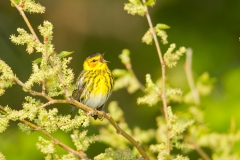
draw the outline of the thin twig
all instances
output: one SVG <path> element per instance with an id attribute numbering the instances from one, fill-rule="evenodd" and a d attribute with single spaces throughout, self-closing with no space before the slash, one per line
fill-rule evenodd
<path id="1" fill-rule="evenodd" d="M 144 85 L 139 81 L 135 73 L 132 68 L 131 62 L 130 62 L 125 65 L 125 66 L 128 71 L 132 74 L 138 84 L 140 89 L 144 92 L 146 92 L 145 89 Z"/>
<path id="2" fill-rule="evenodd" d="M 37 126 L 34 124 L 28 121 L 24 120 L 18 120 L 26 124 L 34 129 L 35 129 L 41 132 L 54 141 L 55 145 L 57 145 L 64 149 L 65 150 L 69 152 L 74 154 L 74 155 L 83 159 L 89 159 L 85 153 L 81 151 L 82 152 L 79 152 L 75 150 L 63 143 L 57 139 L 55 138 L 50 134 L 44 130 L 38 128 L 42 128 L 38 126 Z"/>
<path id="3" fill-rule="evenodd" d="M 45 79 L 42 83 L 42 94 L 46 95 L 46 82 Z"/>
<path id="4" fill-rule="evenodd" d="M 194 100 L 195 105 L 199 105 L 200 103 L 200 99 L 197 89 L 196 89 L 192 73 L 192 49 L 190 48 L 188 48 L 186 52 L 186 57 L 185 70 L 188 83 Z M 211 160 L 211 158 L 206 154 L 202 148 L 195 143 L 193 142 L 189 142 L 191 143 L 192 143 L 192 144 L 194 148 L 198 153 L 204 160 Z"/>
<path id="5" fill-rule="evenodd" d="M 16 3 L 14 0 L 10 0 L 12 4 L 13 2 L 14 5 L 20 13 L 28 27 L 30 31 L 36 40 L 36 41 L 40 42 L 33 28 L 27 18 L 24 11 L 23 11 L 22 7 L 21 7 L 17 4 Z"/>
<path id="6" fill-rule="evenodd" d="M 4 108 L 1 104 L 0 107 L 0 109 L 5 112 Z"/>
<path id="7" fill-rule="evenodd" d="M 70 104 L 72 103 L 68 100 L 58 99 L 52 99 L 52 100 L 38 107 L 39 108 L 43 108 L 50 105 L 55 104 Z"/>
<path id="8" fill-rule="evenodd" d="M 152 33 L 153 38 L 157 51 L 161 65 L 161 69 L 162 73 L 161 72 L 162 78 L 162 88 L 161 95 L 163 106 L 165 117 L 166 122 L 167 126 L 169 122 L 168 118 L 169 120 L 167 109 L 166 93 L 165 84 L 166 80 L 165 71 L 165 63 L 163 59 L 163 56 L 161 52 L 159 43 L 153 26 L 152 23 L 150 15 L 148 11 L 148 9 L 146 5 L 145 7 L 146 13 L 145 13 L 150 29 L 151 35 Z M 167 141 L 166 146 L 167 144 L 166 150 L 169 155 L 170 153 L 170 134 L 168 128 L 167 131 Z M 146 0 L 142 0 L 144 4 L 145 2 L 146 4 Z"/>
<path id="9" fill-rule="evenodd" d="M 188 83 L 193 97 L 195 105 L 199 105 L 200 104 L 200 100 L 199 95 L 194 83 L 192 72 L 192 49 L 188 48 L 186 53 L 186 57 L 185 70 Z"/>
<path id="10" fill-rule="evenodd" d="M 203 151 L 205 150 L 201 150 L 203 149 L 196 144 L 193 144 L 193 146 L 200 156 L 205 160 L 211 160 L 211 158 Z"/>
<path id="11" fill-rule="evenodd" d="M 27 90 L 31 95 L 44 97 L 46 99 L 50 101 L 54 100 L 53 99 L 45 94 L 45 92 L 37 92 L 30 89 L 27 89 L 27 86 L 26 88 L 25 84 L 16 77 L 14 77 L 14 81 L 21 86 Z"/>
<path id="12" fill-rule="evenodd" d="M 46 63 L 48 61 L 47 50 L 47 45 L 46 38 L 44 38 L 44 46 L 45 54 L 42 54 L 42 59 L 45 59 Z M 46 79 L 43 79 L 43 82 L 41 83 L 42 85 L 42 93 L 45 94 L 46 92 Z"/>

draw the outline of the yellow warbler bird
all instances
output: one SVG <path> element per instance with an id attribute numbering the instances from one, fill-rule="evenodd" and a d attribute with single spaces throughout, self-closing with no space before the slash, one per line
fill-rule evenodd
<path id="1" fill-rule="evenodd" d="M 103 57 L 103 54 L 98 53 L 94 53 L 87 57 L 83 64 L 83 71 L 82 71 L 77 79 L 76 84 L 76 89 L 73 91 L 72 96 L 74 99 L 94 109 L 101 111 L 103 108 L 107 100 L 110 96 L 114 85 L 114 79 L 110 70 L 108 69 L 107 62 Z M 98 115 L 93 116 L 95 120 L 98 118 Z M 75 107 L 73 105 L 71 111 L 72 113 Z"/>

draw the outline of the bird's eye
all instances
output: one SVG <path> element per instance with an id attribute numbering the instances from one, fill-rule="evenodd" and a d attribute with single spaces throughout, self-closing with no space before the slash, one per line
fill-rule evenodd
<path id="1" fill-rule="evenodd" d="M 96 62 L 98 60 L 94 59 L 93 58 L 92 62 Z"/>

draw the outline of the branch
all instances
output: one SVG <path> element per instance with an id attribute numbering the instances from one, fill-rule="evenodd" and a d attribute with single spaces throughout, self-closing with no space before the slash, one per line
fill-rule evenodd
<path id="1" fill-rule="evenodd" d="M 163 59 L 163 56 L 161 52 L 159 43 L 154 28 L 152 24 L 151 18 L 149 13 L 148 10 L 147 6 L 145 6 L 146 13 L 146 17 L 149 25 L 151 34 L 152 34 L 157 51 L 161 65 L 162 77 L 162 88 L 161 95 L 163 106 L 165 117 L 166 124 L 170 123 L 169 122 L 169 119 L 167 111 L 167 107 L 166 94 L 165 84 L 166 80 L 165 71 L 165 63 Z M 169 155 L 170 153 L 170 134 L 168 128 L 167 131 L 167 137 L 166 150 Z M 145 2 L 146 4 L 146 0 L 142 0 L 144 4 Z"/>
<path id="2" fill-rule="evenodd" d="M 40 96 L 50 101 L 54 100 L 53 99 L 45 94 L 45 92 L 40 93 L 42 92 L 37 92 L 30 89 L 28 89 L 27 88 L 23 82 L 21 81 L 16 77 L 14 77 L 14 81 L 21 86 L 26 89 L 27 89 L 27 91 L 32 95 L 36 96 Z"/>
<path id="3" fill-rule="evenodd" d="M 41 129 L 41 127 L 37 126 L 34 124 L 28 121 L 24 120 L 18 120 L 20 121 L 31 127 L 35 130 L 37 130 L 41 132 L 51 139 L 52 140 L 54 141 L 55 145 L 57 145 L 64 149 L 65 150 L 69 152 L 74 154 L 74 155 L 83 159 L 89 159 L 86 154 L 87 153 L 81 152 L 83 151 L 79 152 L 66 145 L 57 139 L 55 138 L 50 134 L 44 130 Z"/>
<path id="4" fill-rule="evenodd" d="M 193 146 L 200 156 L 205 160 L 211 160 L 211 159 L 204 151 L 201 147 L 194 143 L 193 142 Z"/>
<path id="5" fill-rule="evenodd" d="M 185 70 L 187 79 L 191 92 L 192 93 L 195 105 L 199 105 L 200 104 L 200 100 L 199 95 L 194 83 L 192 72 L 192 49 L 189 48 L 188 50 L 187 48 L 186 57 Z"/>
<path id="6" fill-rule="evenodd" d="M 72 104 L 71 101 L 67 100 L 59 99 L 53 99 L 48 102 L 40 106 L 39 107 L 39 108 L 43 108 L 50 105 L 55 104 Z M 82 108 L 82 107 L 78 107 L 80 108 L 84 110 L 86 110 Z M 89 106 L 88 108 L 90 108 Z"/>
<path id="7" fill-rule="evenodd" d="M 122 130 L 112 118 L 110 114 L 105 114 L 105 112 L 103 111 L 98 111 L 91 108 L 73 99 L 71 100 L 71 104 L 72 104 L 76 106 L 81 109 L 82 109 L 88 112 L 92 112 L 94 111 L 99 115 L 97 116 L 104 117 L 105 117 L 116 130 L 118 134 L 120 134 L 124 137 L 132 144 L 136 147 L 139 152 L 143 157 L 146 160 L 150 160 L 150 159 L 146 153 L 142 148 L 141 145 L 128 134 Z M 67 100 L 65 101 L 61 101 L 63 102 L 67 102 Z"/>
<path id="8" fill-rule="evenodd" d="M 81 109 L 89 113 L 96 113 L 99 117 L 103 117 L 107 119 L 110 123 L 116 130 L 118 134 L 120 134 L 124 137 L 131 143 L 136 147 L 139 152 L 144 158 L 145 160 L 149 160 L 150 159 L 146 153 L 142 148 L 139 143 L 135 140 L 128 134 L 122 130 L 112 118 L 110 114 L 109 113 L 107 114 L 103 111 L 98 111 L 91 108 L 73 99 L 71 101 L 67 100 L 55 100 L 55 99 L 46 103 L 39 107 L 40 108 L 42 108 L 52 104 L 61 103 L 65 103 L 72 104 Z"/>
<path id="9" fill-rule="evenodd" d="M 192 49 L 190 48 L 188 48 L 186 52 L 186 57 L 185 70 L 187 79 L 191 92 L 192 93 L 195 105 L 199 105 L 200 103 L 200 99 L 199 94 L 195 86 L 195 85 L 192 73 Z M 211 160 L 211 159 L 204 151 L 201 147 L 196 144 L 192 142 L 192 144 L 194 148 L 201 157 L 205 160 Z"/>
<path id="10" fill-rule="evenodd" d="M 35 130 L 37 130 L 43 133 L 44 134 L 52 140 L 54 141 L 55 145 L 57 145 L 64 149 L 65 150 L 69 152 L 74 154 L 74 155 L 83 159 L 89 159 L 86 154 L 87 153 L 85 153 L 81 151 L 79 152 L 68 146 L 63 143 L 57 139 L 52 136 L 52 135 L 45 131 L 46 130 L 41 129 L 41 127 L 34 124 L 26 120 L 17 119 L 20 121 L 24 123 L 29 126 Z M 4 111 L 5 111 L 4 107 L 0 105 L 0 109 Z"/>
<path id="11" fill-rule="evenodd" d="M 147 92 L 145 90 L 145 86 L 141 83 L 134 72 L 132 68 L 131 62 L 130 62 L 126 64 L 125 65 L 126 69 L 133 75 L 138 84 L 140 89 L 144 92 Z"/>

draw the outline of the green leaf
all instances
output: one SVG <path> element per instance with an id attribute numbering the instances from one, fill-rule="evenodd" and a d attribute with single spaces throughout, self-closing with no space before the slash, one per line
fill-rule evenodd
<path id="1" fill-rule="evenodd" d="M 165 24 L 160 23 L 156 25 L 155 29 L 163 30 L 164 29 L 169 29 L 171 27 Z"/>
<path id="2" fill-rule="evenodd" d="M 67 51 L 63 51 L 61 52 L 57 55 L 59 58 L 63 58 L 68 56 L 69 55 L 73 53 L 73 51 L 71 52 Z"/>
<path id="3" fill-rule="evenodd" d="M 153 7 L 155 5 L 156 1 L 157 0 L 149 0 L 143 4 L 146 6 L 150 6 Z"/>
<path id="4" fill-rule="evenodd" d="M 13 1 L 17 4 L 19 4 L 20 0 L 15 0 Z M 15 4 L 11 3 L 11 6 L 14 7 L 14 5 Z"/>
<path id="5" fill-rule="evenodd" d="M 31 62 L 36 63 L 40 63 L 42 60 L 42 58 L 38 58 L 33 61 Z"/>

